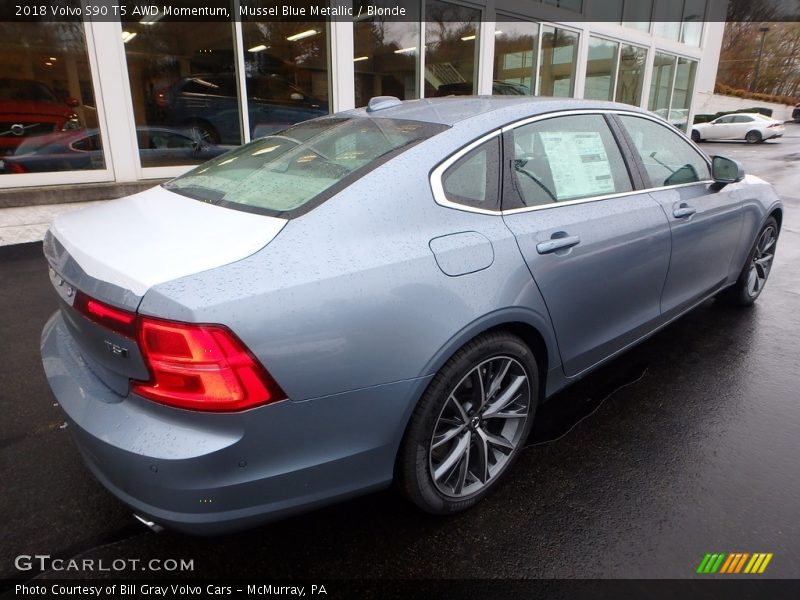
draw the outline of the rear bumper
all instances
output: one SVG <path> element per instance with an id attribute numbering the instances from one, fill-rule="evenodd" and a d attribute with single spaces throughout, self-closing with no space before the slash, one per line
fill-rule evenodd
<path id="1" fill-rule="evenodd" d="M 415 379 L 301 402 L 285 401 L 239 413 L 207 414 L 162 406 L 131 394 L 122 398 L 103 384 L 86 365 L 58 312 L 47 322 L 42 335 L 42 356 L 47 379 L 68 420 L 74 438 L 89 468 L 103 485 L 138 514 L 168 528 L 196 534 L 216 534 L 242 529 L 389 485 L 392 478 L 396 452 L 413 403 L 430 378 Z"/>

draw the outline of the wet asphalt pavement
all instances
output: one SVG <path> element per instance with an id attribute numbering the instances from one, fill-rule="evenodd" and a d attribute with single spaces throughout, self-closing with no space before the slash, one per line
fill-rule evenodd
<path id="1" fill-rule="evenodd" d="M 748 171 L 774 183 L 785 200 L 785 216 L 774 267 L 765 292 L 752 309 L 739 310 L 706 303 L 638 347 L 557 396 L 541 410 L 530 442 L 501 489 L 470 512 L 443 520 L 425 516 L 388 490 L 233 536 L 208 539 L 188 537 L 168 532 L 156 535 L 134 522 L 129 511 L 104 490 L 84 467 L 47 386 L 38 357 L 39 332 L 56 305 L 38 244 L 0 249 L 0 357 L 3 367 L 0 389 L 0 465 L 2 476 L 0 503 L 4 531 L 0 554 L 0 577 L 31 577 L 35 572 L 16 572 L 13 558 L 20 554 L 45 554 L 65 558 L 194 558 L 195 575 L 328 578 L 349 577 L 433 578 L 611 577 L 690 578 L 707 552 L 774 552 L 766 577 L 800 578 L 800 268 L 800 125 L 788 124 L 785 139 L 757 146 L 729 143 L 704 144 L 706 152 L 739 159 Z M 77 577 L 109 576 L 78 572 Z"/>

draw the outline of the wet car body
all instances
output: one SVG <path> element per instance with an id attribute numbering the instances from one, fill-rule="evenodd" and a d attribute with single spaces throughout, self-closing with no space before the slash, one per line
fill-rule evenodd
<path id="1" fill-rule="evenodd" d="M 637 137 L 623 132 L 622 116 L 677 137 L 704 165 L 708 159 L 662 120 L 630 107 L 608 103 L 520 98 L 454 98 L 406 102 L 381 99 L 368 110 L 357 110 L 310 122 L 309 127 L 417 128 L 428 132 L 364 172 L 356 170 L 306 205 L 281 211 L 235 210 L 217 196 L 204 201 L 162 187 L 85 212 L 58 218 L 45 240 L 45 252 L 62 306 L 42 332 L 44 368 L 88 466 L 106 487 L 148 521 L 189 532 L 216 533 L 250 526 L 391 484 L 409 450 L 407 441 L 421 406 L 455 360 L 482 338 L 501 347 L 509 335 L 526 349 L 517 365 L 528 375 L 531 405 L 524 407 L 527 424 L 536 405 L 587 372 L 624 351 L 700 303 L 740 282 L 766 223 L 780 221 L 782 206 L 771 186 L 754 177 L 732 177 L 726 186 L 704 175 L 687 182 L 687 170 L 678 164 L 660 187 L 644 180 L 652 164 L 632 149 Z M 276 400 L 239 410 L 209 412 L 164 405 L 136 392 L 152 373 L 142 334 L 128 336 L 103 325 L 108 316 L 153 323 L 220 324 L 268 374 L 267 383 Z M 604 137 L 590 136 L 590 144 L 615 144 L 624 166 L 612 175 L 630 190 L 612 194 L 593 193 L 573 200 L 525 204 L 517 170 L 537 168 L 533 145 L 529 155 L 514 132 L 575 117 L 602 125 Z M 451 194 L 450 177 L 486 147 L 488 160 L 485 205 Z M 209 164 L 270 154 L 283 139 L 258 141 Z M 94 318 L 76 305 L 78 295 L 84 304 L 96 299 Z M 587 138 L 583 120 L 569 135 Z M 552 145 L 559 142 L 549 130 L 541 139 Z M 523 429 L 514 429 L 514 443 L 525 437 Z M 318 157 L 303 153 L 297 160 L 314 162 Z M 500 150 L 517 158 L 500 162 Z M 471 426 L 477 433 L 482 425 L 476 415 Z"/>

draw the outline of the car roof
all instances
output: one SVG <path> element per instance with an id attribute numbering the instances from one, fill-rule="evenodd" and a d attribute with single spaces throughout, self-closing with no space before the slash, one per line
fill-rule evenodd
<path id="1" fill-rule="evenodd" d="M 645 111 L 632 105 L 603 101 L 562 98 L 523 96 L 453 96 L 447 97 L 403 101 L 393 106 L 372 111 L 362 108 L 346 111 L 340 114 L 352 116 L 413 120 L 453 126 L 460 122 L 479 118 L 484 125 L 497 126 L 518 119 L 557 111 L 589 109 L 622 110 L 649 114 Z"/>

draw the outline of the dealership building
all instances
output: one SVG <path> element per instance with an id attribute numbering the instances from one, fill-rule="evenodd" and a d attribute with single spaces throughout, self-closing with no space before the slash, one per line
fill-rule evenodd
<path id="1" fill-rule="evenodd" d="M 372 96 L 389 95 L 410 99 L 463 94 L 517 94 L 614 100 L 652 110 L 680 127 L 691 121 L 694 93 L 713 90 L 728 0 L 444 0 L 374 1 L 370 5 L 411 7 L 404 19 L 380 17 L 312 17 L 285 21 L 239 14 L 244 0 L 221 0 L 210 3 L 227 9 L 232 17 L 190 22 L 159 12 L 100 21 L 88 19 L 59 22 L 0 21 L 0 214 L 16 207 L 105 199 L 130 193 L 179 174 L 226 149 L 309 118 L 365 105 Z M 249 0 L 246 7 L 266 10 L 280 3 Z M 291 2 L 294 7 L 320 6 L 319 2 Z"/>

